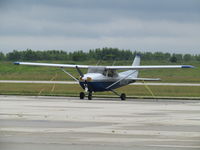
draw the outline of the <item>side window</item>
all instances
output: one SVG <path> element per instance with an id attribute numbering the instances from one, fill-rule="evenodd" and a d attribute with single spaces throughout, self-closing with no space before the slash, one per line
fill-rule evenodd
<path id="1" fill-rule="evenodd" d="M 106 69 L 103 71 L 103 75 L 106 76 L 107 74 L 107 70 Z"/>
<path id="2" fill-rule="evenodd" d="M 105 76 L 109 77 L 113 77 L 117 75 L 116 71 L 114 70 L 104 70 L 102 74 Z"/>
<path id="3" fill-rule="evenodd" d="M 108 70 L 108 75 L 107 73 L 108 77 L 113 77 L 114 75 L 114 71 L 112 70 Z"/>

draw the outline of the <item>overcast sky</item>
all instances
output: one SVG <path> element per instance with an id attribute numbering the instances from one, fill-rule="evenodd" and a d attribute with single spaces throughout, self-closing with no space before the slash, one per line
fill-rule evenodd
<path id="1" fill-rule="evenodd" d="M 200 54 L 200 0 L 0 0 L 0 51 L 4 52 L 8 52 L 14 49 L 20 50 L 24 50 L 28 48 L 35 50 L 61 49 L 67 51 L 82 50 L 86 51 L 90 49 L 109 47 L 142 51 L 149 51 L 153 52 L 158 51 L 174 53 L 185 53 Z"/>

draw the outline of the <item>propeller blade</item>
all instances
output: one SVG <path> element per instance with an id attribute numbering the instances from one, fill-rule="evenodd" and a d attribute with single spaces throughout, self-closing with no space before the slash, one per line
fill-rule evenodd
<path id="1" fill-rule="evenodd" d="M 76 68 L 81 77 L 83 77 L 84 76 L 82 72 L 78 67 L 77 65 Z"/>

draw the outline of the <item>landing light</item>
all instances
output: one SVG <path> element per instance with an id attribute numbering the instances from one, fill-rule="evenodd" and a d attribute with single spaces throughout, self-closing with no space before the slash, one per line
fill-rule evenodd
<path id="1" fill-rule="evenodd" d="M 85 77 L 80 77 L 79 80 L 81 81 L 85 81 L 89 82 L 93 80 L 92 79 L 91 77 L 83 78 Z"/>
<path id="2" fill-rule="evenodd" d="M 91 77 L 87 77 L 87 81 L 92 81 L 92 78 Z"/>

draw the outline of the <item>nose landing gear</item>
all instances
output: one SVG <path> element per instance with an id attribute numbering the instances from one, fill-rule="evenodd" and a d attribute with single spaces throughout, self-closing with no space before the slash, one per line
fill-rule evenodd
<path id="1" fill-rule="evenodd" d="M 79 94 L 80 98 L 80 99 L 84 99 L 85 97 L 85 93 L 84 92 L 80 92 L 80 96 Z M 92 92 L 88 92 L 88 100 L 92 100 Z"/>

